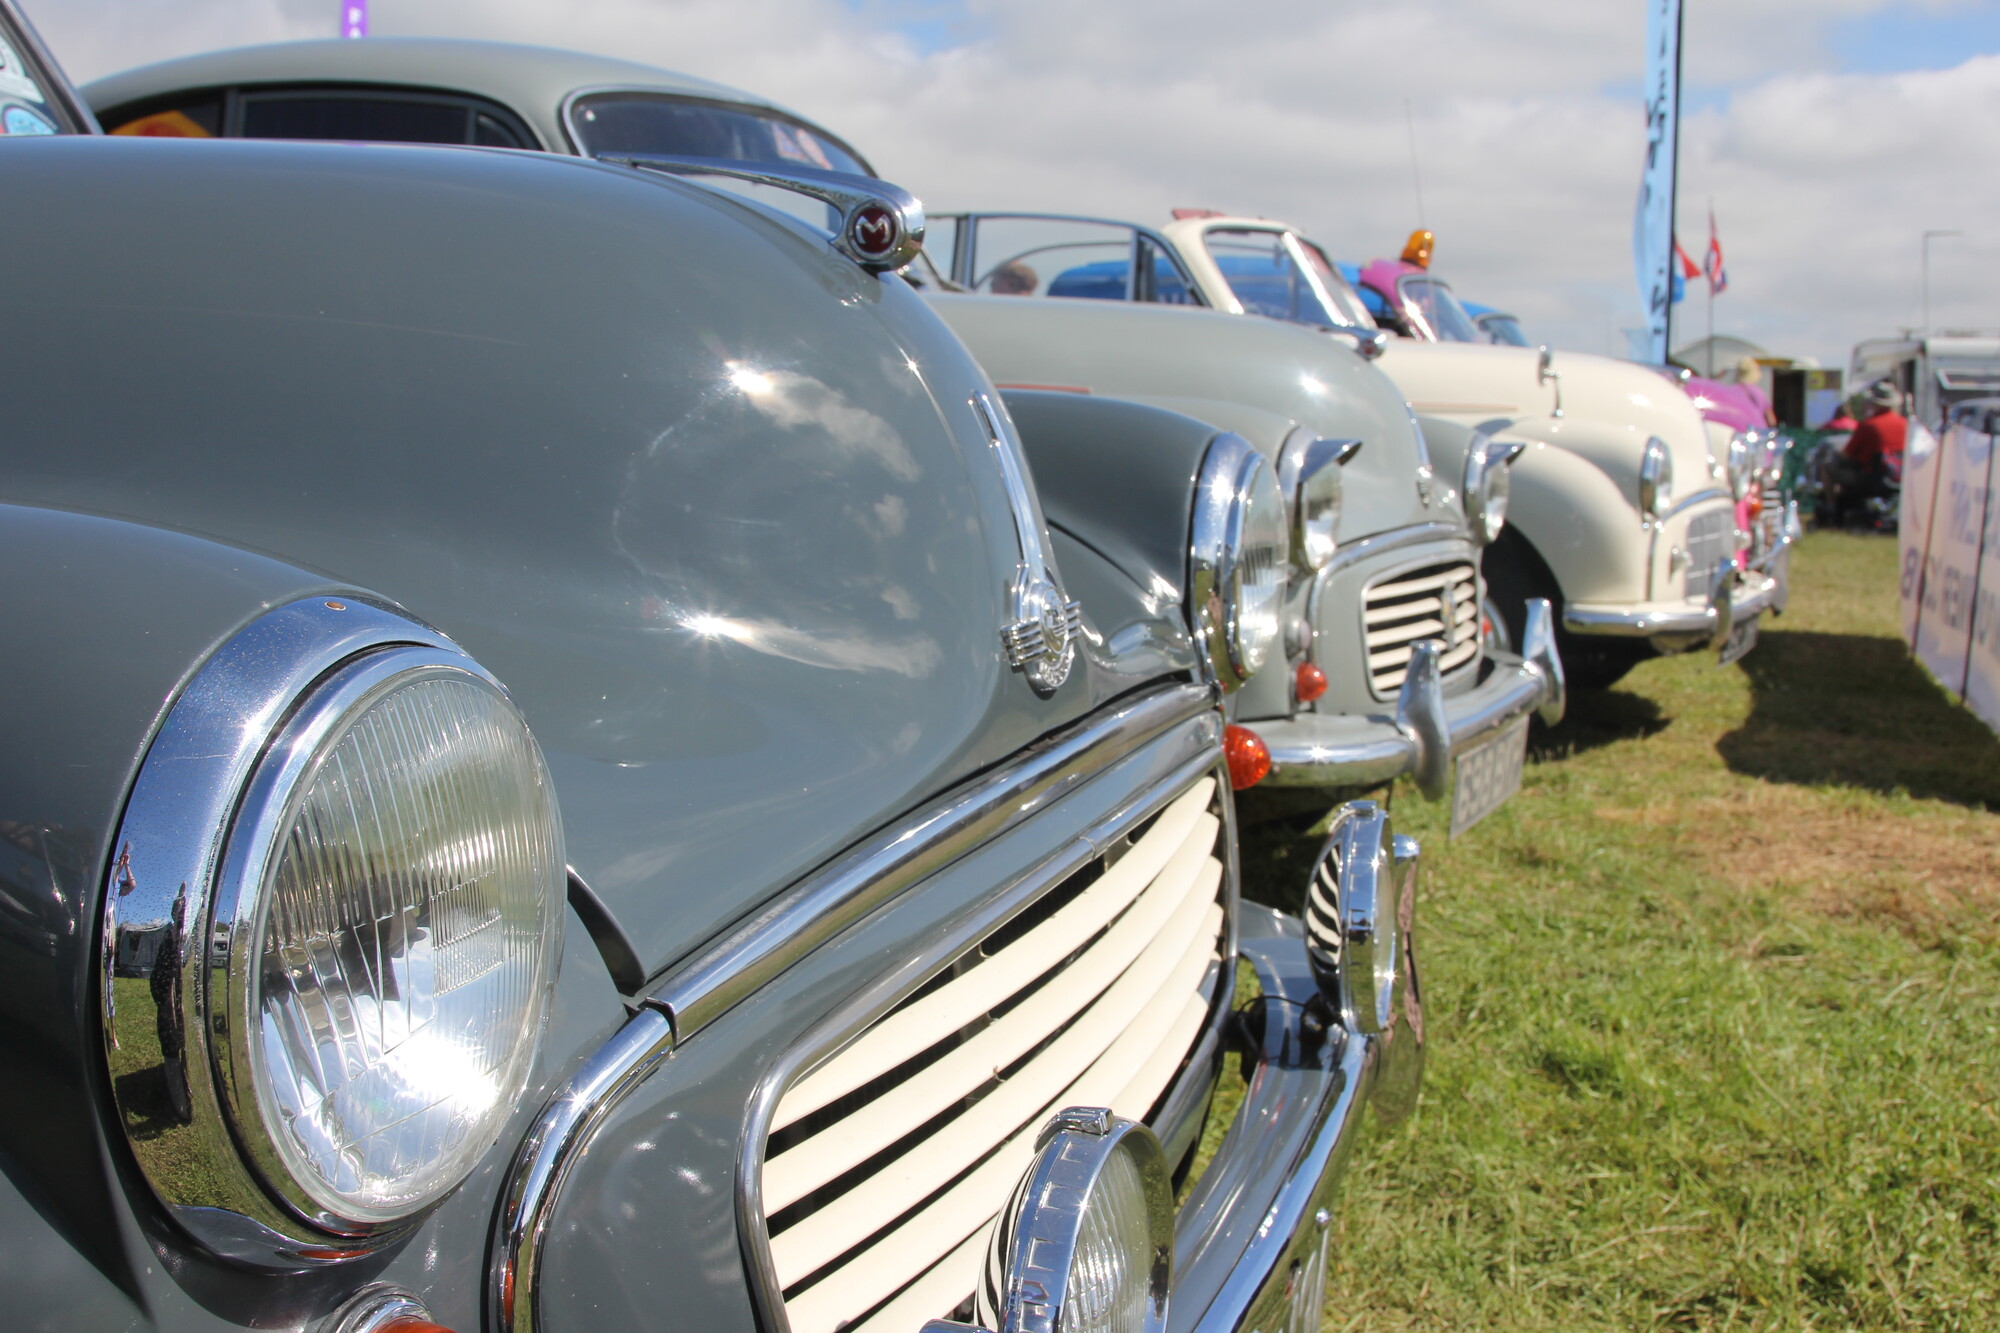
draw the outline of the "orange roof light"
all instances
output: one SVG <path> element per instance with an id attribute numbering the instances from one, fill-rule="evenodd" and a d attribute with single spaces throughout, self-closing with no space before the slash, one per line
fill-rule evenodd
<path id="1" fill-rule="evenodd" d="M 1270 773 L 1272 766 L 1271 756 L 1265 743 L 1254 731 L 1232 724 L 1225 728 L 1223 745 L 1232 788 L 1240 792 L 1254 786 Z"/>
<path id="2" fill-rule="evenodd" d="M 1411 233 L 1401 255 L 1401 261 L 1427 270 L 1430 265 L 1434 248 L 1434 234 L 1431 230 L 1419 228 Z"/>

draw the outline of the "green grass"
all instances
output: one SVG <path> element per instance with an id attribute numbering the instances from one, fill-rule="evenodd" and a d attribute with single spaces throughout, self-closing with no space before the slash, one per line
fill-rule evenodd
<path id="1" fill-rule="evenodd" d="M 1326 1329 L 2000 1329 L 2000 814 L 2000 743 L 1908 661 L 1896 637 L 1894 545 L 1879 538 L 1815 534 L 1794 554 L 1792 607 L 1741 666 L 1718 669 L 1707 654 L 1645 663 L 1612 692 L 1574 700 L 1565 725 L 1538 738 L 1520 796 L 1461 841 L 1445 841 L 1446 811 L 1398 791 L 1393 815 L 1426 846 L 1419 923 L 1430 1047 L 1424 1096 L 1414 1117 L 1363 1146 L 1340 1206 Z M 1304 817 L 1252 826 L 1245 847 L 1252 893 L 1290 906 L 1317 845 Z"/>

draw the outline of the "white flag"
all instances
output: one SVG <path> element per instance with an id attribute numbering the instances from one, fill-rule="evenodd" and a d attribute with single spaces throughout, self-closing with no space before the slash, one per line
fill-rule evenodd
<path id="1" fill-rule="evenodd" d="M 1663 365 L 1668 357 L 1668 325 L 1673 285 L 1675 200 L 1680 70 L 1681 0 L 1647 0 L 1647 69 L 1645 82 L 1647 150 L 1634 221 L 1633 244 L 1636 275 L 1646 322 L 1646 360 Z"/>

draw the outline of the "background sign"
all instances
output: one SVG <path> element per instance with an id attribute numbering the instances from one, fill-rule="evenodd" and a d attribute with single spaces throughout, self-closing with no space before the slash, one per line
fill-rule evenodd
<path id="1" fill-rule="evenodd" d="M 1680 71 L 1681 0 L 1647 0 L 1646 158 L 1634 221 L 1633 244 L 1637 280 L 1646 321 L 1644 360 L 1664 365 L 1668 357 L 1669 323 L 1674 277 L 1674 227 Z"/>
<path id="2" fill-rule="evenodd" d="M 1969 708 L 1995 729 L 2000 731 L 2000 498 L 1994 495 L 1995 436 L 1962 422 L 1951 426 L 1941 442 L 1913 420 L 1906 454 L 1900 534 L 1903 631 L 1917 656 L 1943 684 L 1961 695 Z"/>

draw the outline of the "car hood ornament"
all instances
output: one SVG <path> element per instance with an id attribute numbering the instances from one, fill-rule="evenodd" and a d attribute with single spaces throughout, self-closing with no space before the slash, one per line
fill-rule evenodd
<path id="1" fill-rule="evenodd" d="M 1073 666 L 1077 640 L 1083 627 L 1081 603 L 1068 600 L 1051 572 L 1042 533 L 1018 448 L 1006 429 L 1000 407 L 984 392 L 972 398 L 973 409 L 986 433 L 1004 479 L 1015 523 L 1020 559 L 1011 590 L 1013 620 L 1001 628 L 1002 653 L 1010 667 L 1021 671 L 1038 694 L 1051 694 L 1065 682 Z"/>

